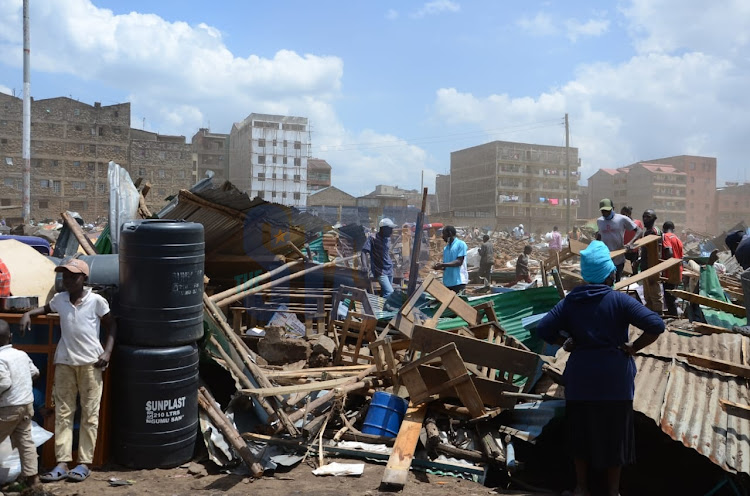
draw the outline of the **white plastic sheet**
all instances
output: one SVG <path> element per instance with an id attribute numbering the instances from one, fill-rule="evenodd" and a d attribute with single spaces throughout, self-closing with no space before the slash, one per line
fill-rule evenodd
<path id="1" fill-rule="evenodd" d="M 140 195 L 128 173 L 126 170 L 114 162 L 110 160 L 108 167 L 109 201 L 109 216 L 110 236 L 113 254 L 118 253 L 120 229 L 124 223 L 136 219 Z"/>
<path id="2" fill-rule="evenodd" d="M 330 475 L 337 476 L 361 476 L 363 473 L 365 464 L 363 463 L 348 464 L 335 462 L 331 462 L 312 471 L 313 474 L 319 476 L 326 476 Z"/>
<path id="3" fill-rule="evenodd" d="M 20 457 L 17 449 L 12 448 L 10 438 L 6 438 L 0 445 L 0 485 L 12 482 L 21 474 L 21 468 Z M 52 437 L 54 434 L 41 427 L 36 423 L 32 421 L 32 438 L 36 447 L 39 447 Z"/>

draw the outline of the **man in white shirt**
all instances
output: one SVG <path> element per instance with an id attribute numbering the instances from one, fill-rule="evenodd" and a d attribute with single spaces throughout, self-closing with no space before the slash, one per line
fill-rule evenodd
<path id="1" fill-rule="evenodd" d="M 55 372 L 53 395 L 55 402 L 55 452 L 58 465 L 51 471 L 41 476 L 43 483 L 66 479 L 76 482 L 84 481 L 90 474 L 89 466 L 92 462 L 96 443 L 102 388 L 102 375 L 109 363 L 116 334 L 116 327 L 106 300 L 89 289 L 84 289 L 84 284 L 89 274 L 89 267 L 83 260 L 71 259 L 55 268 L 55 272 L 62 272 L 65 291 L 55 295 L 48 304 L 24 314 L 20 323 L 22 330 L 30 329 L 30 317 L 55 312 L 60 316 L 61 335 L 54 358 Z M 76 396 L 80 396 L 81 414 L 78 454 L 79 465 L 72 469 L 67 466 L 72 460 L 73 422 L 76 410 Z M 100 342 L 100 328 L 102 324 L 108 331 L 105 346 Z"/>
<path id="2" fill-rule="evenodd" d="M 39 376 L 39 371 L 26 353 L 12 347 L 10 329 L 6 321 L 0 319 L 0 442 L 4 441 L 6 437 L 10 436 L 13 447 L 18 449 L 21 463 L 23 480 L 18 481 L 32 487 L 39 485 L 38 466 L 36 449 L 32 438 L 31 421 L 34 413 L 32 381 Z"/>

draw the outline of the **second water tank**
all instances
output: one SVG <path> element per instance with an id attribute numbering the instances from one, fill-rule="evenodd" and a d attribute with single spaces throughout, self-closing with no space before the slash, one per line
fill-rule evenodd
<path id="1" fill-rule="evenodd" d="M 127 222 L 122 226 L 119 249 L 119 323 L 118 342 L 137 346 L 171 346 L 190 343 L 200 338 L 203 333 L 203 290 L 205 249 L 203 224 L 182 221 L 149 219 Z"/>

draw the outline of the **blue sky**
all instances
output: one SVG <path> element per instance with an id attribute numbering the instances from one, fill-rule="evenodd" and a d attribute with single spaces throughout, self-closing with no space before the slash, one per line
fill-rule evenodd
<path id="1" fill-rule="evenodd" d="M 717 156 L 720 181 L 748 179 L 746 131 L 750 122 L 746 94 L 750 71 L 745 55 L 750 38 L 750 5 L 742 0 L 715 0 L 709 9 L 697 0 L 549 1 L 472 1 L 446 0 L 387 2 L 243 2 L 50 0 L 31 2 L 32 44 L 32 94 L 37 99 L 68 95 L 88 103 L 132 102 L 132 126 L 164 133 L 192 136 L 200 126 L 222 133 L 252 112 L 282 113 L 310 117 L 314 155 L 332 163 L 334 184 L 353 194 L 367 193 L 378 183 L 418 188 L 422 169 L 432 191 L 434 174 L 448 172 L 451 151 L 497 139 L 553 145 L 564 145 L 563 114 L 570 113 L 571 145 L 579 148 L 585 179 L 600 167 L 616 167 L 640 160 L 682 154 Z M 0 91 L 21 93 L 21 0 L 0 0 Z"/>

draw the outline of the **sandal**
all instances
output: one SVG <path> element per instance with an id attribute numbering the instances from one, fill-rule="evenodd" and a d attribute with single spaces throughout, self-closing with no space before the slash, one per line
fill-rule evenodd
<path id="1" fill-rule="evenodd" d="M 80 464 L 68 472 L 68 476 L 67 477 L 69 481 L 74 482 L 81 482 L 87 479 L 91 473 L 88 467 L 84 464 Z"/>
<path id="2" fill-rule="evenodd" d="M 69 472 L 62 468 L 57 466 L 50 471 L 40 476 L 40 480 L 43 482 L 54 482 L 69 478 Z"/>

